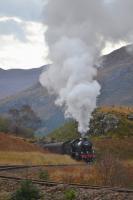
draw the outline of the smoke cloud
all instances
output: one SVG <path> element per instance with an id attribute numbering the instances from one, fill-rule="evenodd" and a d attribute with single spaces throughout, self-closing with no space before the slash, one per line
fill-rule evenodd
<path id="1" fill-rule="evenodd" d="M 100 94 L 100 84 L 96 81 L 97 69 L 95 63 L 97 63 L 103 49 L 108 42 L 117 43 L 124 41 L 128 42 L 132 42 L 133 36 L 133 25 L 132 21 L 133 17 L 133 0 L 62 0 L 49 0 L 44 10 L 44 24 L 48 26 L 48 29 L 45 36 L 49 49 L 49 58 L 52 62 L 52 64 L 47 71 L 41 74 L 40 79 L 41 84 L 49 90 L 52 93 L 57 95 L 56 104 L 65 108 L 65 116 L 68 117 L 73 118 L 78 122 L 79 126 L 78 125 L 79 132 L 84 133 L 89 129 L 89 122 L 91 118 L 91 113 L 96 107 L 97 96 Z"/>

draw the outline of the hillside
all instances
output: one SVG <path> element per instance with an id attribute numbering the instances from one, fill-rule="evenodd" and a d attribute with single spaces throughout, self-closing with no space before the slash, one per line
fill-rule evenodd
<path id="1" fill-rule="evenodd" d="M 0 153 L 1 151 L 8 152 L 16 152 L 14 151 L 19 152 L 39 152 L 43 150 L 39 148 L 35 145 L 30 143 L 23 139 L 15 137 L 11 135 L 2 133 L 0 131 Z"/>
<path id="2" fill-rule="evenodd" d="M 41 119 L 42 122 L 39 129 L 37 130 L 37 134 L 44 134 L 44 135 L 50 132 L 54 129 L 59 127 L 65 122 L 63 113 L 59 107 L 56 107 L 54 102 L 55 98 L 54 96 L 50 96 L 47 91 L 47 90 L 42 87 L 38 82 L 37 84 L 36 84 L 32 87 L 14 96 L 12 96 L 0 101 L 0 111 L 1 115 L 3 115 L 8 112 L 11 108 L 19 108 L 24 105 L 30 105 L 35 112 L 37 116 Z"/>
<path id="3" fill-rule="evenodd" d="M 0 69 L 0 99 L 2 99 L 11 95 L 14 95 L 21 91 L 22 91 L 34 85 L 38 80 L 38 78 L 43 68 L 44 67 L 40 67 L 40 68 L 26 70 L 20 69 L 14 69 L 8 70 Z"/>
<path id="4" fill-rule="evenodd" d="M 70 156 L 64 155 L 52 154 L 45 151 L 41 148 L 40 147 L 30 143 L 28 141 L 21 138 L 11 136 L 0 132 L 0 165 L 35 165 L 54 164 L 74 164 L 75 162 L 74 160 L 69 157 Z"/>
<path id="5" fill-rule="evenodd" d="M 98 106 L 102 106 L 106 105 L 109 106 L 114 105 L 133 106 L 133 86 L 132 88 L 133 82 L 133 54 L 129 54 L 126 49 L 126 47 L 123 47 L 115 51 L 110 54 L 103 57 L 103 66 L 98 69 L 98 80 L 102 87 L 101 94 L 98 99 Z M 50 132 L 64 124 L 65 122 L 62 110 L 54 105 L 55 96 L 50 96 L 46 89 L 42 88 L 42 86 L 37 82 L 30 87 L 25 90 L 13 95 L 0 100 L 0 115 L 4 115 L 12 108 L 19 108 L 26 104 L 30 105 L 37 115 L 42 121 L 40 128 L 36 132 L 36 134 L 45 135 Z M 33 73 L 37 80 L 42 69 L 38 68 Z M 14 84 L 10 84 L 9 90 L 15 87 Z M 15 81 L 15 85 L 19 84 L 17 78 Z M 26 83 L 26 81 L 26 79 L 22 78 L 22 82 Z M 4 88 L 0 87 L 0 89 L 4 91 Z M 17 76 L 14 76 L 14 80 L 15 78 Z M 28 85 L 26 84 L 26 88 Z"/>
<path id="6" fill-rule="evenodd" d="M 128 47 L 123 47 L 117 50 L 116 50 L 110 54 L 103 57 L 103 65 L 99 70 L 98 75 L 98 79 L 102 87 L 101 94 L 99 98 L 98 104 L 101 105 L 119 105 L 132 106 L 133 104 L 133 56 L 133 52 L 129 53 L 126 49 L 133 46 L 126 46 Z"/>
<path id="7" fill-rule="evenodd" d="M 93 117 L 90 123 L 90 130 L 88 134 L 89 135 L 93 137 L 97 136 L 104 137 L 111 137 L 120 138 L 129 137 L 133 137 L 133 120 L 127 118 L 131 115 L 132 117 L 133 109 L 133 108 L 125 107 L 100 107 L 102 108 L 98 108 L 93 114 Z M 50 137 L 53 141 L 53 139 L 56 141 L 66 141 L 70 139 L 73 139 L 79 136 L 77 132 L 77 127 L 75 123 L 74 122 L 71 122 L 67 123 L 63 126 L 55 130 L 50 134 L 47 136 Z"/>

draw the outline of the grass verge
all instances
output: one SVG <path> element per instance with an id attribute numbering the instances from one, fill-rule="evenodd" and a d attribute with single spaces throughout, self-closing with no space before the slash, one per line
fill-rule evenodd
<path id="1" fill-rule="evenodd" d="M 68 156 L 66 155 L 62 155 L 46 153 L 36 152 L 8 152 L 0 151 L 0 164 L 13 164 L 11 165 L 16 164 L 34 165 L 53 164 L 73 164 L 77 162 L 75 161 Z"/>

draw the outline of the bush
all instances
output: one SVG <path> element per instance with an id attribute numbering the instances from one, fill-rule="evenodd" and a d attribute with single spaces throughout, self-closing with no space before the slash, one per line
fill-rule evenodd
<path id="1" fill-rule="evenodd" d="M 124 167 L 122 163 L 119 159 L 114 157 L 111 153 L 107 152 L 109 153 L 106 152 L 101 159 L 102 160 L 98 162 L 96 166 L 96 175 L 98 184 L 102 185 L 115 186 L 123 186 L 123 187 L 128 185 L 129 179 L 129 175 L 128 170 Z"/>
<path id="2" fill-rule="evenodd" d="M 41 170 L 39 173 L 39 178 L 42 180 L 49 180 L 49 175 L 47 170 L 43 171 Z"/>
<path id="3" fill-rule="evenodd" d="M 0 116 L 0 132 L 3 132 L 8 133 L 9 131 L 10 121 L 7 119 Z"/>
<path id="4" fill-rule="evenodd" d="M 21 184 L 20 188 L 17 190 L 16 191 L 16 192 L 12 194 L 12 196 L 10 200 L 39 200 L 41 197 L 40 192 L 37 187 L 33 185 L 31 181 L 27 180 L 25 182 L 24 180 Z"/>
<path id="5" fill-rule="evenodd" d="M 76 191 L 73 189 L 69 189 L 67 190 L 66 190 L 64 194 L 65 198 L 65 200 L 72 200 L 76 199 Z"/>

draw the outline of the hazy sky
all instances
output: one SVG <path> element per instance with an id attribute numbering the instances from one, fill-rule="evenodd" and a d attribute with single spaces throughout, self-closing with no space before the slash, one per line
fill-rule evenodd
<path id="1" fill-rule="evenodd" d="M 25 69 L 29 68 L 38 67 L 47 63 L 46 57 L 47 55 L 47 47 L 44 40 L 44 32 L 46 28 L 42 23 L 42 12 L 45 0 L 0 0 L 0 68 L 8 69 L 11 68 L 25 68 Z M 107 53 L 112 50 L 112 46 L 109 45 L 105 52 Z"/>
<path id="2" fill-rule="evenodd" d="M 45 29 L 46 29 L 42 23 L 42 16 L 43 0 L 0 0 L 0 68 L 8 69 L 11 68 L 25 68 L 38 67 L 42 65 L 47 63 L 45 58 L 47 54 L 47 49 L 46 45 L 44 41 L 44 33 Z"/>

